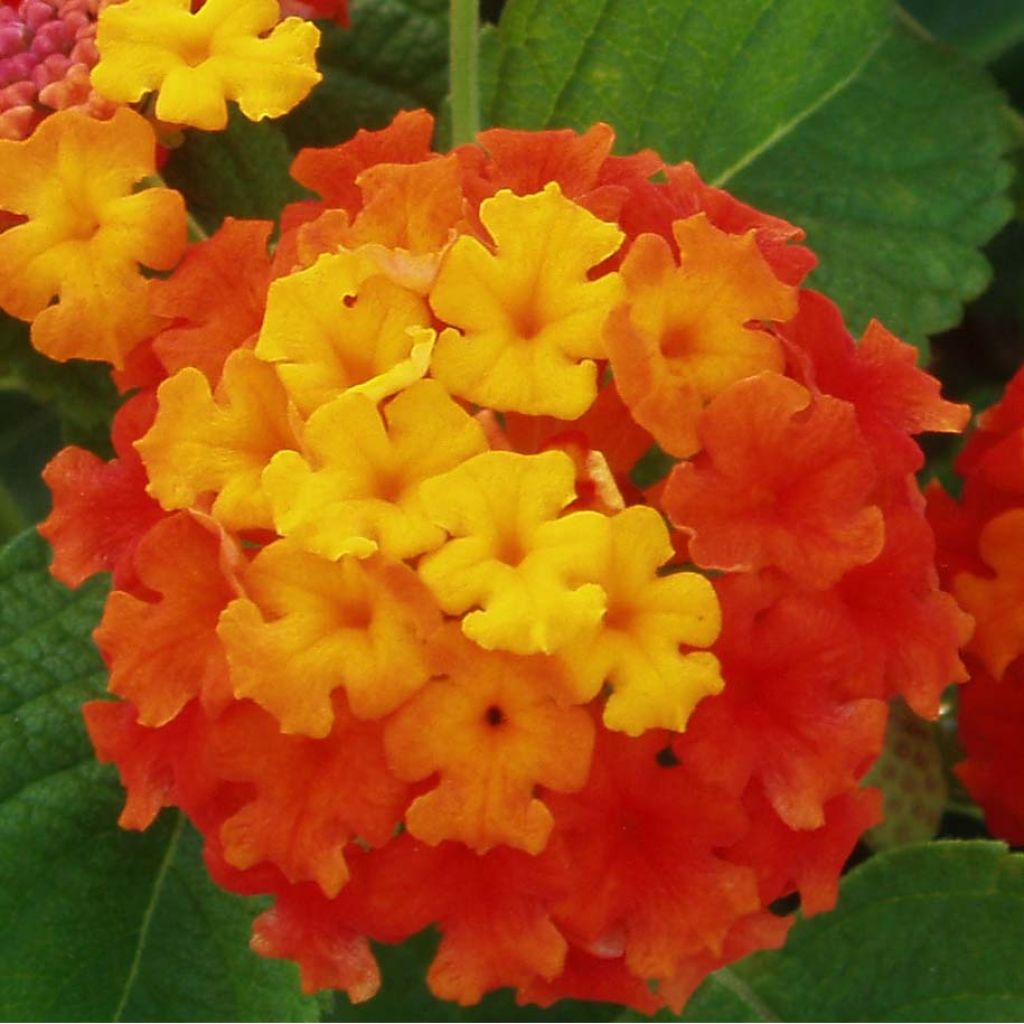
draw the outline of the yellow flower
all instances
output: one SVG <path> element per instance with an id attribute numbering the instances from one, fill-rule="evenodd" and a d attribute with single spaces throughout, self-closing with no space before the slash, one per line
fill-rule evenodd
<path id="1" fill-rule="evenodd" d="M 28 219 L 0 235 L 0 307 L 15 317 L 33 322 L 32 345 L 51 358 L 62 361 L 72 358 L 101 359 L 120 367 L 127 353 L 158 324 L 147 308 L 148 285 L 138 265 L 166 271 L 176 264 L 186 245 L 184 205 L 180 194 L 163 188 L 131 192 L 135 184 L 154 172 L 155 141 L 150 124 L 132 111 L 121 108 L 110 122 L 100 122 L 71 109 L 46 118 L 26 141 L 0 141 L 0 208 Z"/>
<path id="2" fill-rule="evenodd" d="M 438 340 L 431 371 L 454 395 L 494 409 L 574 419 L 584 414 L 597 395 L 597 373 L 594 359 L 606 356 L 602 334 L 605 319 L 624 293 L 620 276 L 613 272 L 591 281 L 588 272 L 616 252 L 625 236 L 615 225 L 606 223 L 563 196 L 558 184 L 551 183 L 541 193 L 521 197 L 504 190 L 481 204 L 480 219 L 495 241 L 494 253 L 470 235 L 460 236 L 445 256 L 429 301 L 438 317 L 459 330 L 445 330 Z"/>
<path id="3" fill-rule="evenodd" d="M 347 250 L 321 256 L 312 266 L 274 281 L 269 290 L 265 319 L 255 351 L 259 358 L 277 365 L 280 378 L 302 415 L 307 415 L 348 389 L 357 388 L 377 402 L 426 374 L 434 338 L 428 307 L 422 298 L 376 272 L 375 262 L 368 255 Z"/>
<path id="4" fill-rule="evenodd" d="M 721 613 L 713 587 L 707 579 L 697 573 L 682 572 L 660 578 L 658 568 L 674 554 L 667 529 L 658 511 L 646 506 L 632 506 L 610 519 L 605 543 L 591 552 L 591 576 L 607 594 L 607 611 L 598 629 L 567 646 L 561 653 L 577 688 L 576 697 L 581 701 L 591 700 L 607 681 L 613 688 L 604 708 L 605 727 L 635 736 L 653 727 L 682 731 L 694 706 L 702 697 L 722 691 L 724 684 L 716 656 L 706 651 L 684 652 L 680 646 L 708 647 L 717 639 L 721 626 Z"/>
<path id="5" fill-rule="evenodd" d="M 212 512 L 224 525 L 237 529 L 272 526 L 269 504 L 260 486 L 260 476 L 273 455 L 283 449 L 296 447 L 286 396 L 273 368 L 259 361 L 249 349 L 239 349 L 227 359 L 221 380 L 212 394 L 205 374 L 189 366 L 162 383 L 158 391 L 159 410 L 151 430 L 136 443 L 150 478 L 148 490 L 165 509 L 185 509 L 212 495 Z"/>
<path id="6" fill-rule="evenodd" d="M 241 579 L 247 596 L 233 601 L 222 613 L 217 631 L 226 649 L 235 697 L 251 697 L 279 720 L 283 732 L 323 738 L 330 732 L 335 716 L 331 693 L 343 687 L 353 714 L 360 719 L 380 718 L 398 707 L 429 678 L 424 641 L 440 624 L 440 617 L 432 597 L 410 568 L 379 555 L 365 560 L 347 558 L 335 563 L 303 551 L 288 540 L 280 540 L 261 550 Z"/>
<path id="7" fill-rule="evenodd" d="M 347 392 L 313 414 L 302 435 L 306 459 L 293 450 L 277 453 L 263 474 L 263 487 L 272 505 L 277 531 L 311 551 L 333 560 L 347 554 L 365 558 L 379 549 L 395 558 L 411 558 L 441 545 L 445 534 L 424 511 L 419 495 L 421 483 L 456 466 L 487 447 L 482 428 L 433 380 L 417 382 L 386 404 L 382 418 L 374 402 L 361 393 Z"/>
<path id="8" fill-rule="evenodd" d="M 157 92 L 156 115 L 162 120 L 210 130 L 223 129 L 227 123 L 226 99 L 236 100 L 243 114 L 251 120 L 281 116 L 298 104 L 321 78 L 314 64 L 320 32 L 310 22 L 294 17 L 279 23 L 280 11 L 277 0 L 209 0 L 193 15 L 190 0 L 129 0 L 106 7 L 99 16 L 97 39 L 100 58 L 90 77 L 94 88 L 109 99 L 124 103 L 134 103 L 151 91 Z"/>
<path id="9" fill-rule="evenodd" d="M 601 587 L 584 581 L 591 554 L 607 530 L 607 518 L 597 512 L 577 512 L 558 518 L 560 511 L 575 499 L 575 467 L 570 457 L 560 450 L 531 455 L 494 451 L 477 455 L 451 471 L 423 483 L 420 493 L 426 512 L 454 538 L 421 561 L 419 573 L 447 613 L 457 615 L 468 612 L 463 621 L 464 634 L 484 648 L 505 650 L 520 654 L 551 653 L 599 621 L 606 605 Z"/>

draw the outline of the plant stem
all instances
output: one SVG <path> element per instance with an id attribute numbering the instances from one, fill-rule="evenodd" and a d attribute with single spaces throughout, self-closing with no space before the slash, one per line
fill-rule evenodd
<path id="1" fill-rule="evenodd" d="M 478 0 L 451 0 L 450 11 L 450 98 L 452 118 L 452 144 L 457 145 L 473 141 L 480 127 L 478 70 L 479 60 L 478 52 L 479 20 Z"/>

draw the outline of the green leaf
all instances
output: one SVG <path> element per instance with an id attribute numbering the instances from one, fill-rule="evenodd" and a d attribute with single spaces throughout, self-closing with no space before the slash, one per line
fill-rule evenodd
<path id="1" fill-rule="evenodd" d="M 653 146 L 668 160 L 692 159 L 706 180 L 804 227 L 821 263 L 810 282 L 834 296 L 857 331 L 874 315 L 914 342 L 959 320 L 962 302 L 982 291 L 988 279 L 987 265 L 977 249 L 1007 220 L 1011 208 L 1005 194 L 1011 171 L 1000 157 L 1009 144 L 1009 120 L 1001 97 L 981 71 L 896 25 L 887 0 L 732 0 L 711 6 L 698 0 L 511 0 L 497 32 L 486 39 L 483 84 L 487 121 L 517 128 L 577 127 L 606 119 L 616 128 L 620 152 Z"/>
<path id="2" fill-rule="evenodd" d="M 624 0 L 510 0 L 499 25 L 497 63 L 489 108 L 491 123 L 536 129 L 570 124 L 580 128 L 602 118 L 615 125 L 621 151 L 653 145 L 669 159 L 697 159 L 703 174 L 715 179 L 754 154 L 798 117 L 805 118 L 861 70 L 889 31 L 889 0 L 855 0 L 839 5 L 823 0 L 731 0 L 713 5 L 697 0 L 652 0 L 641 4 Z"/>
<path id="3" fill-rule="evenodd" d="M 189 211 L 205 229 L 212 232 L 218 227 L 225 216 L 260 219 L 277 219 L 283 204 L 303 197 L 304 192 L 289 175 L 292 154 L 285 137 L 278 125 L 269 121 L 251 122 L 232 107 L 227 129 L 219 132 L 189 131 L 181 147 L 172 151 L 162 173 L 167 183 L 187 195 Z"/>
<path id="4" fill-rule="evenodd" d="M 0 490 L 0 542 L 5 542 L 18 533 L 23 531 L 27 525 L 25 517 L 18 503 L 14 498 L 6 485 L 1 485 Z"/>
<path id="5" fill-rule="evenodd" d="M 109 435 L 110 423 L 119 401 L 107 364 L 73 360 L 63 363 L 52 361 L 34 350 L 29 340 L 29 325 L 0 312 L 0 386 L 23 391 L 41 403 L 52 406 L 60 421 L 64 442 L 83 445 L 101 454 L 109 454 Z"/>
<path id="6" fill-rule="evenodd" d="M 115 825 L 123 796 L 113 771 L 94 762 L 81 720 L 80 704 L 103 691 L 105 671 L 89 637 L 101 611 L 105 586 L 97 580 L 71 593 L 48 577 L 46 545 L 33 533 L 22 535 L 0 552 L 0 1020 L 313 1020 L 317 1003 L 300 996 L 294 967 L 260 959 L 247 949 L 248 928 L 256 906 L 217 890 L 204 874 L 198 837 L 175 815 L 165 815 L 146 834 L 126 833 Z"/>
<path id="7" fill-rule="evenodd" d="M 783 215 L 804 227 L 821 263 L 810 282 L 836 299 L 858 332 L 873 315 L 914 343 L 960 322 L 964 302 L 983 292 L 991 277 L 990 268 L 980 249 L 1010 217 L 1013 208 L 1007 194 L 1013 170 L 1001 157 L 1010 142 L 1010 123 L 1001 100 L 983 73 L 950 54 L 897 28 L 857 80 L 792 134 L 729 183 L 742 198 Z"/>
<path id="8" fill-rule="evenodd" d="M 783 950 L 757 954 L 710 977 L 692 998 L 681 1019 L 689 1021 L 901 1021 L 1020 1020 L 1024 1014 L 1024 986 L 1020 966 L 1024 959 L 1024 855 L 1008 853 L 1002 844 L 983 841 L 944 841 L 882 853 L 858 867 L 843 881 L 837 910 L 796 923 Z"/>
<path id="9" fill-rule="evenodd" d="M 4 489 L 0 504 L 4 509 L 3 519 L 13 527 L 3 536 L 5 540 L 43 518 L 50 507 L 49 491 L 39 475 L 61 445 L 61 424 L 54 410 L 41 405 L 23 392 L 0 388 L 0 485 Z"/>
<path id="10" fill-rule="evenodd" d="M 376 129 L 385 126 L 399 110 L 424 107 L 437 113 L 448 89 L 448 0 L 354 0 L 351 6 L 351 30 L 326 26 L 317 59 L 324 78 L 307 100 L 282 122 L 293 147 L 334 145 L 351 137 L 360 128 Z"/>
<path id="11" fill-rule="evenodd" d="M 903 7 L 934 37 L 983 63 L 987 63 L 997 58 L 1018 43 L 1024 41 L 1024 6 L 1017 0 L 904 0 Z"/>

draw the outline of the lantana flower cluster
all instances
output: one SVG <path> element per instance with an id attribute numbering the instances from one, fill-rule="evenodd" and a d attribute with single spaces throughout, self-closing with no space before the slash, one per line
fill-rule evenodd
<path id="1" fill-rule="evenodd" d="M 832 302 L 800 284 L 815 262 L 797 229 L 704 184 L 691 165 L 666 166 L 654 152 L 612 157 L 612 130 L 523 132 L 495 129 L 446 155 L 431 150 L 432 118 L 420 111 L 333 148 L 300 152 L 292 174 L 319 198 L 286 207 L 279 223 L 228 219 L 211 238 L 185 246 L 179 198 L 158 188 L 131 193 L 153 148 L 142 120 L 124 110 L 109 124 L 49 118 L 14 181 L 28 191 L 39 160 L 77 146 L 87 175 L 23 213 L 29 220 L 0 238 L 31 273 L 53 266 L 31 301 L 0 295 L 60 356 L 106 357 L 128 397 L 113 423 L 113 460 L 69 447 L 46 470 L 55 506 L 42 531 L 54 545 L 53 573 L 72 587 L 102 571 L 114 582 L 96 638 L 110 669 L 111 700 L 88 704 L 86 722 L 100 758 L 117 764 L 128 795 L 121 824 L 144 829 L 165 805 L 181 807 L 203 835 L 210 874 L 229 890 L 275 897 L 253 928 L 255 950 L 299 962 L 305 988 L 336 987 L 363 1001 L 380 985 L 372 943 L 397 943 L 432 925 L 442 936 L 427 979 L 436 995 L 469 1005 L 500 986 L 541 1005 L 566 996 L 620 1001 L 645 1011 L 680 1006 L 708 972 L 755 949 L 780 945 L 791 922 L 776 902 L 797 893 L 807 914 L 832 906 L 841 868 L 861 832 L 879 818 L 879 796 L 858 783 L 881 746 L 890 697 L 934 718 L 944 687 L 965 675 L 957 654 L 969 621 L 937 583 L 932 535 L 914 475 L 923 463 L 914 433 L 961 429 L 968 410 L 943 400 L 909 348 L 874 321 L 856 345 Z M 98 256 L 118 266 L 140 304 L 124 333 L 75 330 L 96 297 L 67 270 Z M 97 199 L 62 250 L 45 247 L 63 217 L 84 181 Z M 135 148 L 114 173 L 99 155 L 134 132 Z M 137 205 L 145 208 L 146 232 L 131 232 Z M 174 272 L 148 279 L 138 263 Z"/>
<path id="2" fill-rule="evenodd" d="M 1024 372 L 1018 372 L 1008 385 L 1002 400 L 982 414 L 955 465 L 962 480 L 962 492 L 957 502 L 936 484 L 929 491 L 929 514 L 939 542 L 939 565 L 944 583 L 975 621 L 975 630 L 964 654 L 971 678 L 958 692 L 958 728 L 966 758 L 955 770 L 986 813 L 991 831 L 1017 845 L 1024 843 L 1024 760 L 1020 757 L 1024 727 L 1024 559 Z"/>

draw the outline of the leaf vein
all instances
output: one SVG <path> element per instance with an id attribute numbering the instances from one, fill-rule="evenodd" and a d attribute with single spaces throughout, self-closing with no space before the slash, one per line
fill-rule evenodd
<path id="1" fill-rule="evenodd" d="M 818 98 L 781 125 L 771 133 L 760 143 L 749 150 L 710 182 L 712 186 L 721 188 L 764 153 L 793 132 L 804 122 L 854 82 L 891 34 L 885 32 L 876 40 L 849 74 L 835 83 Z"/>
<path id="2" fill-rule="evenodd" d="M 599 38 L 601 25 L 607 20 L 610 10 L 614 5 L 614 0 L 605 0 L 600 10 L 590 29 L 582 39 L 572 66 L 568 68 L 562 82 L 557 91 L 553 96 L 550 106 L 550 111 L 544 122 L 549 127 L 554 126 L 554 118 L 558 115 L 562 102 L 569 87 L 573 82 L 585 56 L 590 50 L 596 38 Z"/>
<path id="3" fill-rule="evenodd" d="M 715 982 L 730 991 L 735 995 L 766 1022 L 778 1022 L 784 1019 L 773 1011 L 750 984 L 745 981 L 729 967 L 724 967 L 717 971 L 714 976 Z"/>
<path id="4" fill-rule="evenodd" d="M 170 866 L 173 861 L 184 830 L 184 816 L 178 811 L 176 823 L 154 880 L 153 889 L 144 911 L 134 954 L 118 1005 L 111 1019 L 115 1022 L 121 1021 L 138 977 L 152 919 L 162 891 Z"/>

